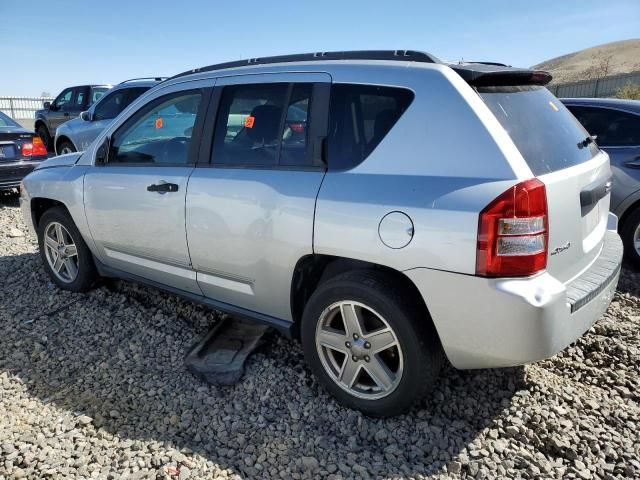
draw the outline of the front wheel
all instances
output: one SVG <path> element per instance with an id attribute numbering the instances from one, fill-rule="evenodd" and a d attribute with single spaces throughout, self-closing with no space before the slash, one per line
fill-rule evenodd
<path id="1" fill-rule="evenodd" d="M 48 151 L 51 151 L 51 146 L 52 144 L 51 137 L 48 130 L 46 126 L 42 124 L 41 124 L 37 126 L 36 132 L 37 134 L 41 139 L 45 146 Z"/>
<path id="2" fill-rule="evenodd" d="M 343 405 L 360 410 L 367 415 L 382 417 L 395 415 L 406 411 L 434 384 L 441 366 L 443 355 L 437 335 L 427 314 L 408 301 L 404 292 L 382 275 L 373 271 L 356 271 L 343 274 L 320 285 L 308 302 L 302 320 L 302 340 L 305 357 L 311 368 L 325 388 Z"/>
<path id="3" fill-rule="evenodd" d="M 625 255 L 628 261 L 635 266 L 635 268 L 640 269 L 640 207 L 629 214 L 620 228 L 620 234 L 623 241 Z"/>
<path id="4" fill-rule="evenodd" d="M 76 152 L 76 149 L 73 144 L 69 141 L 63 141 L 59 146 L 57 150 L 58 155 L 62 155 Z"/>
<path id="5" fill-rule="evenodd" d="M 92 255 L 81 235 L 67 211 L 60 207 L 55 207 L 46 211 L 42 216 L 38 225 L 38 238 L 40 251 L 44 266 L 53 282 L 60 288 L 76 292 L 83 292 L 89 290 L 96 280 L 97 275 Z"/>

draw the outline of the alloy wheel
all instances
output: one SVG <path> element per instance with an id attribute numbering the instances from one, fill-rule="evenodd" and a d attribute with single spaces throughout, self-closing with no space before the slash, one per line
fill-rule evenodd
<path id="1" fill-rule="evenodd" d="M 387 396 L 395 390 L 402 377 L 404 366 L 402 349 L 396 334 L 388 322 L 372 308 L 359 302 L 345 300 L 333 304 L 323 311 L 317 325 L 315 338 L 317 351 L 324 369 L 333 381 L 344 390 L 356 397 L 371 400 L 379 399 Z"/>
<path id="2" fill-rule="evenodd" d="M 68 231 L 61 223 L 55 222 L 51 222 L 46 228 L 44 232 L 44 246 L 47 261 L 51 269 L 58 279 L 66 283 L 72 283 L 76 278 L 78 274 L 78 258 L 76 245 Z"/>

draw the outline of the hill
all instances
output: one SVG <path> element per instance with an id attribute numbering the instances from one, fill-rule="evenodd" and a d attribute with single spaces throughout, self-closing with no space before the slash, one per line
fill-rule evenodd
<path id="1" fill-rule="evenodd" d="M 640 39 L 630 39 L 601 45 L 589 48 L 551 59 L 536 65 L 532 68 L 549 71 L 553 76 L 553 83 L 562 83 L 597 78 L 640 70 Z"/>

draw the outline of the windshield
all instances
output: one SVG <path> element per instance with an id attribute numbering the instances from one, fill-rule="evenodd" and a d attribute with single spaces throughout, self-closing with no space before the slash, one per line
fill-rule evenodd
<path id="1" fill-rule="evenodd" d="M 563 169 L 585 162 L 593 158 L 599 151 L 595 143 L 588 140 L 589 135 L 562 103 L 545 88 L 540 86 L 520 86 L 518 87 L 484 87 L 478 89 L 479 94 L 498 120 L 508 133 L 529 166 L 533 174 L 537 176 Z"/>
<path id="2" fill-rule="evenodd" d="M 20 126 L 16 122 L 6 115 L 4 113 L 0 112 L 0 127 L 18 127 Z"/>

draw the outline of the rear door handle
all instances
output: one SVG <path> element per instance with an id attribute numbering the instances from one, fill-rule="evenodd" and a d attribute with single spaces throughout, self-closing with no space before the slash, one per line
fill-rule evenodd
<path id="1" fill-rule="evenodd" d="M 640 156 L 636 156 L 635 158 L 631 160 L 624 163 L 625 166 L 629 168 L 636 169 L 640 169 Z"/>
<path id="2" fill-rule="evenodd" d="M 149 185 L 147 188 L 147 191 L 154 192 L 162 193 L 173 192 L 177 192 L 179 188 L 177 184 L 169 183 L 162 181 L 161 183 Z"/>

